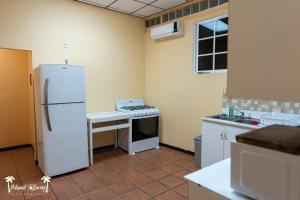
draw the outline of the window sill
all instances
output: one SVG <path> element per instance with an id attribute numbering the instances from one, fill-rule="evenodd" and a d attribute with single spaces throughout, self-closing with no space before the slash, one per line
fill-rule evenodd
<path id="1" fill-rule="evenodd" d="M 226 69 L 224 70 L 210 70 L 197 72 L 194 74 L 214 74 L 227 73 L 228 70 Z"/>

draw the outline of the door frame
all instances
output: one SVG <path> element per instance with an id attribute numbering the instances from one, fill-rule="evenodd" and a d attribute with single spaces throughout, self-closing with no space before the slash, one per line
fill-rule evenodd
<path id="1" fill-rule="evenodd" d="M 28 80 L 29 102 L 30 106 L 29 104 L 30 112 L 29 110 L 30 128 L 31 131 L 30 136 L 30 144 L 33 149 L 34 153 L 34 158 L 36 162 L 37 160 L 36 141 L 36 129 L 35 110 L 35 105 L 34 86 L 33 70 L 33 66 L 32 59 L 33 61 L 32 54 L 32 50 L 28 49 L 21 49 L 13 48 L 1 47 L 0 45 L 0 49 L 6 50 L 25 51 L 29 53 L 30 55 L 29 59 L 28 60 L 30 63 L 28 66 L 27 70 L 28 74 L 27 73 Z"/>

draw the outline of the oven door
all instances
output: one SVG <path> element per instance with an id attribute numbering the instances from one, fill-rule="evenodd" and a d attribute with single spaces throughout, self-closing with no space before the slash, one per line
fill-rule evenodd
<path id="1" fill-rule="evenodd" d="M 132 141 L 134 142 L 138 141 L 155 137 L 158 137 L 159 127 L 159 116 L 146 116 L 148 117 L 137 118 L 133 118 L 132 123 Z"/>

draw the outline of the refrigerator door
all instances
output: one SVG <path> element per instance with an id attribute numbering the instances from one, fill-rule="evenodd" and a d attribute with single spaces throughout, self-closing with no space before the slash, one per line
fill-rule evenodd
<path id="1" fill-rule="evenodd" d="M 41 168 L 46 175 L 53 176 L 65 173 L 89 166 L 88 165 L 88 139 L 87 132 L 86 109 L 85 103 L 75 103 L 71 104 L 64 104 L 48 105 L 48 114 L 46 113 L 47 105 L 41 105 L 42 123 L 42 135 L 44 148 L 43 157 L 38 159 L 44 161 L 44 166 L 40 165 Z M 49 130 L 48 120 L 50 124 L 51 130 Z"/>
<path id="2" fill-rule="evenodd" d="M 49 104 L 68 103 L 85 102 L 85 77 L 84 68 L 79 66 L 65 65 L 41 65 L 39 70 L 39 74 L 40 102 L 42 105 Z"/>

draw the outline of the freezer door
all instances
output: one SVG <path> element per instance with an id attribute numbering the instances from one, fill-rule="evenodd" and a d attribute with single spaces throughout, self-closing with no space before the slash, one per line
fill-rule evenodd
<path id="1" fill-rule="evenodd" d="M 42 105 L 47 104 L 67 103 L 80 102 L 85 102 L 85 75 L 83 67 L 68 65 L 41 65 L 39 71 L 39 78 L 40 86 L 39 84 L 40 92 L 40 101 Z"/>
<path id="2" fill-rule="evenodd" d="M 83 168 L 88 166 L 88 142 L 87 131 L 86 108 L 85 103 L 76 103 L 72 104 L 64 104 L 48 105 L 48 117 L 46 110 L 47 105 L 42 106 L 42 122 L 43 132 L 44 154 L 44 173 L 49 176 L 53 176 Z M 50 131 L 47 122 L 47 117 L 50 123 L 51 129 Z"/>

